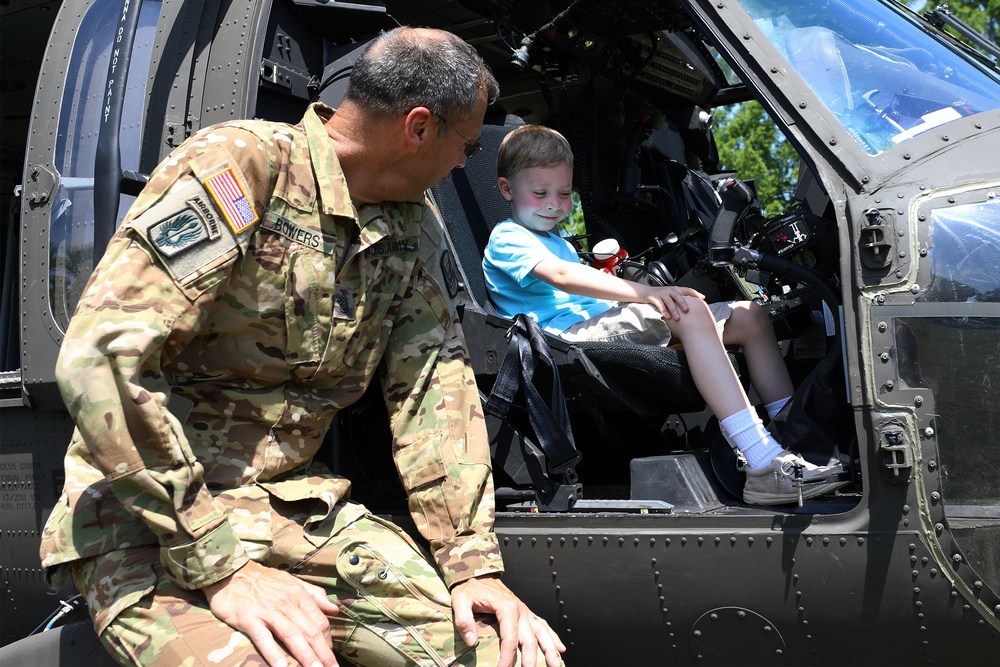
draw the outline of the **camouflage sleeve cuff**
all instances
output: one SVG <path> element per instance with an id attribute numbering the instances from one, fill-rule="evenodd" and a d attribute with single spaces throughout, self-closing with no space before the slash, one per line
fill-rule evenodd
<path id="1" fill-rule="evenodd" d="M 219 526 L 203 537 L 193 542 L 169 547 L 162 547 L 160 551 L 160 560 L 172 580 L 181 588 L 190 590 L 199 589 L 224 579 L 246 564 L 249 559 L 242 545 L 228 521 L 223 521 Z"/>
<path id="2" fill-rule="evenodd" d="M 491 532 L 448 543 L 434 552 L 437 565 L 449 589 L 468 579 L 490 575 L 500 575 L 505 571 L 496 534 Z"/>

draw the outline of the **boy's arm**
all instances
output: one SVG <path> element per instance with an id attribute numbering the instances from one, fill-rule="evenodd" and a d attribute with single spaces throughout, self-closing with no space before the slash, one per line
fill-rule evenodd
<path id="1" fill-rule="evenodd" d="M 704 299 L 704 295 L 691 288 L 673 286 L 657 287 L 622 279 L 589 266 L 574 263 L 553 257 L 539 262 L 532 271 L 533 276 L 567 293 L 603 299 L 625 302 L 648 303 L 656 307 L 665 319 L 680 320 L 681 313 L 689 311 L 684 297 Z"/>

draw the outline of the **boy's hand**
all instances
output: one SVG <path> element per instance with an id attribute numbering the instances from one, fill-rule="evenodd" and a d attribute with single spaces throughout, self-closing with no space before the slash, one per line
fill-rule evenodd
<path id="1" fill-rule="evenodd" d="M 686 302 L 687 297 L 704 300 L 705 296 L 696 290 L 687 287 L 668 286 L 651 289 L 646 302 L 655 306 L 660 312 L 664 320 L 680 320 L 682 313 L 688 312 L 689 308 Z"/>

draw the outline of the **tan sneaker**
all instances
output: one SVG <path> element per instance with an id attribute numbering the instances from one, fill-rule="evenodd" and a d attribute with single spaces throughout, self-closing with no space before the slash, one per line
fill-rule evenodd
<path id="1" fill-rule="evenodd" d="M 771 505 L 796 503 L 831 492 L 846 485 L 849 482 L 838 480 L 839 475 L 844 472 L 840 464 L 829 466 L 816 466 L 786 449 L 767 465 L 758 469 L 747 468 L 743 496 L 744 502 L 752 504 Z M 796 479 L 796 465 L 801 466 L 801 479 Z"/>

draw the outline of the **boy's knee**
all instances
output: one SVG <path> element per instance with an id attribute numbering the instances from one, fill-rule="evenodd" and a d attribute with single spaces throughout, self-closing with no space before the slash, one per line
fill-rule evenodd
<path id="1" fill-rule="evenodd" d="M 740 326 L 747 329 L 765 331 L 771 328 L 771 324 L 769 315 L 767 311 L 756 303 L 751 301 L 745 301 L 734 305 L 733 310 L 734 314 L 742 313 L 742 316 L 737 315 L 740 321 Z"/>
<path id="2" fill-rule="evenodd" d="M 715 318 L 709 304 L 702 299 L 688 298 L 687 300 L 688 310 L 681 319 L 683 320 L 685 315 L 691 322 L 691 323 L 701 329 L 710 328 L 715 329 Z"/>

